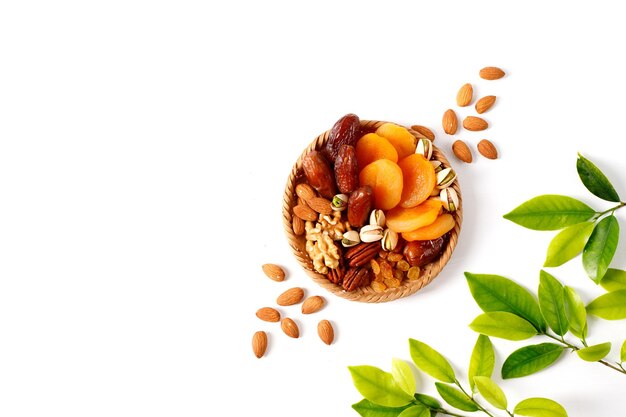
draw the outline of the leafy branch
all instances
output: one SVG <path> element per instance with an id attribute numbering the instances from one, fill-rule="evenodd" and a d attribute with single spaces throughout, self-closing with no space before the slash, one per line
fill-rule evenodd
<path id="1" fill-rule="evenodd" d="M 436 379 L 435 388 L 443 400 L 456 410 L 445 409 L 436 398 L 420 393 L 415 393 L 416 383 L 410 366 L 402 360 L 393 359 L 391 373 L 372 366 L 349 366 L 355 387 L 365 398 L 351 407 L 363 417 L 433 417 L 440 414 L 458 417 L 466 417 L 455 410 L 474 412 L 479 411 L 490 417 L 499 417 L 491 411 L 478 398 L 478 394 L 488 404 L 512 417 L 516 415 L 536 417 L 567 417 L 567 413 L 563 407 L 554 401 L 544 398 L 529 398 L 518 403 L 511 412 L 508 408 L 508 401 L 504 392 L 491 377 L 495 362 L 495 355 L 492 343 L 488 337 L 480 334 L 471 355 L 468 373 L 470 389 L 466 389 L 457 378 L 449 361 L 436 350 L 421 341 L 409 339 L 410 355 L 415 365 L 422 371 Z"/>

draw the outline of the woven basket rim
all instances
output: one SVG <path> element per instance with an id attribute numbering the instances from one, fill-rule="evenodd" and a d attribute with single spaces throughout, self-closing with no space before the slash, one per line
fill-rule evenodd
<path id="1" fill-rule="evenodd" d="M 459 197 L 459 208 L 452 213 L 456 223 L 454 228 L 450 231 L 448 242 L 441 256 L 431 263 L 423 267 L 419 279 L 411 281 L 405 279 L 399 288 L 389 288 L 382 292 L 376 292 L 369 285 L 350 292 L 346 291 L 339 285 L 334 284 L 327 279 L 325 275 L 318 273 L 313 269 L 311 260 L 304 249 L 305 240 L 304 236 L 296 236 L 292 228 L 292 215 L 291 210 L 297 200 L 295 192 L 295 187 L 302 176 L 302 160 L 307 153 L 313 150 L 320 150 L 326 142 L 330 133 L 330 129 L 316 137 L 303 151 L 292 168 L 285 187 L 282 211 L 284 228 L 288 242 L 298 263 L 312 280 L 331 293 L 347 300 L 370 303 L 388 302 L 414 294 L 437 277 L 449 260 L 457 244 L 462 222 L 462 197 L 458 177 L 451 186 L 456 191 Z M 445 155 L 437 146 L 433 144 L 433 159 L 439 160 L 446 168 L 451 166 Z M 374 130 L 388 121 L 361 120 L 361 128 Z M 405 126 L 415 138 L 425 138 L 422 134 Z"/>

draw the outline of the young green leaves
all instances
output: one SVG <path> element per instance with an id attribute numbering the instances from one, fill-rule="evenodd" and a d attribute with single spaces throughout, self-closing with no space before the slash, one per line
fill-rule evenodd
<path id="1" fill-rule="evenodd" d="M 518 403 L 515 407 L 513 413 L 521 416 L 538 417 L 567 417 L 567 412 L 562 406 L 554 401 L 544 398 L 529 398 Z"/>
<path id="2" fill-rule="evenodd" d="M 615 320 L 626 319 L 626 289 L 622 289 L 605 294 L 600 296 L 591 302 L 587 307 L 587 311 L 588 313 L 607 320 Z"/>
<path id="3" fill-rule="evenodd" d="M 514 351 L 505 361 L 502 368 L 502 375 L 503 379 L 508 379 L 521 377 L 530 375 L 539 371 L 553 364 L 561 355 L 566 347 L 552 343 L 541 343 L 541 344 L 526 346 Z"/>
<path id="4" fill-rule="evenodd" d="M 375 404 L 388 407 L 401 407 L 406 405 L 413 401 L 413 396 L 405 392 L 400 385 L 393 377 L 392 374 L 386 372 L 376 367 L 363 365 L 365 366 L 352 366 L 348 367 L 352 377 L 354 385 L 364 398 Z"/>
<path id="5" fill-rule="evenodd" d="M 600 283 L 616 251 L 619 238 L 619 225 L 613 213 L 625 205 L 606 176 L 590 161 L 579 154 L 577 165 L 579 177 L 586 188 L 593 194 L 602 199 L 619 204 L 607 210 L 598 212 L 581 201 L 571 197 L 560 195 L 544 195 L 536 197 L 522 204 L 503 217 L 531 230 L 561 230 L 552 240 L 548 248 L 544 265 L 546 267 L 557 267 L 569 261 L 582 252 L 582 262 L 588 276 L 596 283 Z"/>
<path id="6" fill-rule="evenodd" d="M 475 391 L 475 384 L 474 377 L 490 377 L 493 372 L 495 364 L 495 354 L 493 345 L 488 337 L 480 333 L 472 352 L 468 370 L 468 377 L 471 389 Z"/>
<path id="7" fill-rule="evenodd" d="M 448 383 L 453 383 L 457 380 L 455 374 L 450 364 L 447 359 L 434 349 L 422 342 L 414 339 L 409 339 L 409 346 L 411 358 L 417 367 L 427 374 L 440 381 Z"/>
<path id="8" fill-rule="evenodd" d="M 550 274 L 542 270 L 540 273 L 540 282 L 538 292 L 539 303 L 541 311 L 549 326 L 557 335 L 562 336 L 569 330 L 569 321 L 566 313 L 564 289 L 560 282 Z"/>

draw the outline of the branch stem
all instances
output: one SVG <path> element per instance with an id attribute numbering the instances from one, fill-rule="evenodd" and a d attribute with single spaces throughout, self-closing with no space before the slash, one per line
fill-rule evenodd
<path id="1" fill-rule="evenodd" d="M 458 380 L 455 380 L 455 383 L 467 398 L 471 401 L 477 406 L 479 410 L 491 417 L 496 417 L 483 407 L 475 400 L 473 396 L 468 394 Z"/>
<path id="2" fill-rule="evenodd" d="M 614 211 L 618 210 L 623 207 L 626 206 L 626 202 L 620 202 L 620 203 L 613 207 L 601 212 L 597 212 L 595 216 L 591 219 L 594 221 L 606 214 L 616 212 Z"/>
<path id="3" fill-rule="evenodd" d="M 577 351 L 581 349 L 581 347 L 572 344 L 564 340 L 564 338 L 559 338 L 545 331 L 544 335 L 552 339 L 573 350 L 573 351 Z M 604 360 L 599 360 L 597 362 L 614 370 L 623 374 L 626 374 L 626 370 L 620 365 L 616 366 L 611 363 Z"/>

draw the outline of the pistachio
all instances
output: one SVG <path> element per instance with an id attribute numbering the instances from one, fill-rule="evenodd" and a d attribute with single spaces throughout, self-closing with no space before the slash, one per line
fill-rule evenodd
<path id="1" fill-rule="evenodd" d="M 459 208 L 459 201 L 457 192 L 452 188 L 447 187 L 441 190 L 440 194 L 440 198 L 443 202 L 443 206 L 447 211 L 452 212 Z"/>
<path id="2" fill-rule="evenodd" d="M 366 225 L 361 228 L 359 235 L 362 242 L 374 242 L 382 239 L 383 235 L 383 230 L 381 226 L 375 225 Z"/>
<path id="3" fill-rule="evenodd" d="M 376 225 L 382 227 L 384 227 L 386 222 L 386 218 L 384 213 L 381 209 L 376 209 L 371 212 L 370 217 L 370 225 Z"/>
<path id="4" fill-rule="evenodd" d="M 441 189 L 449 187 L 456 179 L 456 174 L 452 168 L 446 168 L 437 173 L 437 187 Z"/>
<path id="5" fill-rule="evenodd" d="M 348 204 L 348 201 L 349 197 L 345 194 L 338 194 L 333 197 L 333 198 L 331 202 L 331 208 L 336 211 L 342 211 L 346 209 Z"/>
<path id="6" fill-rule="evenodd" d="M 418 140 L 415 153 L 421 154 L 423 156 L 428 160 L 432 157 L 433 147 L 432 142 L 428 139 L 422 138 L 418 139 Z"/>
<path id="7" fill-rule="evenodd" d="M 354 230 L 351 230 L 344 233 L 343 237 L 341 242 L 344 247 L 351 247 L 356 245 L 361 242 L 360 241 L 359 232 L 358 232 Z"/>
<path id="8" fill-rule="evenodd" d="M 395 249 L 398 243 L 398 234 L 394 231 L 390 229 L 385 229 L 382 240 L 381 245 L 382 243 L 382 248 L 387 251 L 391 251 Z"/>
<path id="9" fill-rule="evenodd" d="M 436 160 L 432 160 L 429 162 L 433 165 L 435 172 L 436 174 L 444 169 L 444 167 L 441 161 Z"/>

